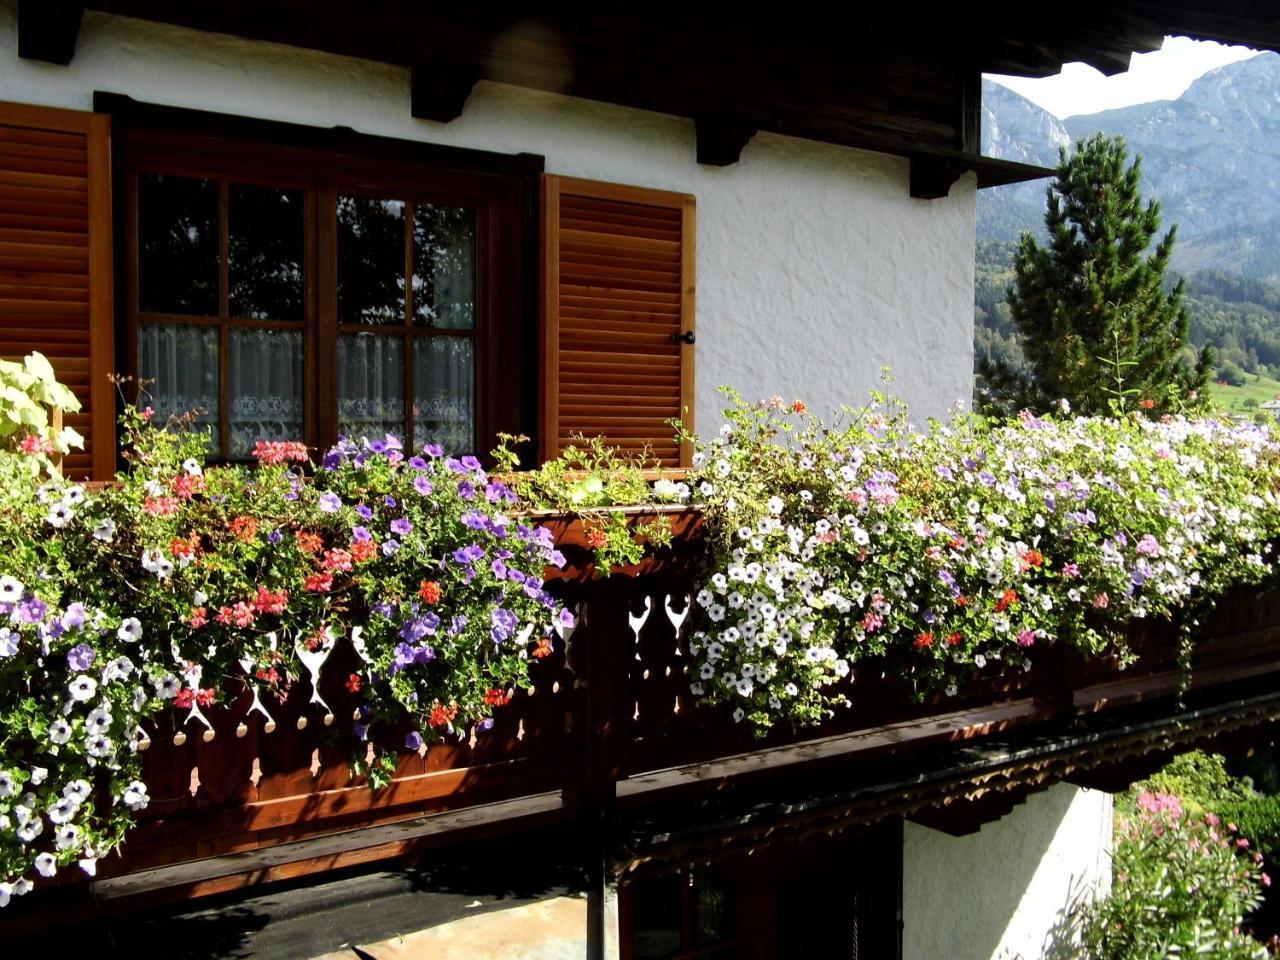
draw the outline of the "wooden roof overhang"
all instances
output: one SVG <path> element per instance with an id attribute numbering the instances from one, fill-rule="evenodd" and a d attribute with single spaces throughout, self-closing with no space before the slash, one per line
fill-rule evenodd
<path id="1" fill-rule="evenodd" d="M 918 3 L 779 13 L 774 8 L 721 10 L 696 5 L 519 11 L 508 5 L 437 5 L 405 0 L 185 0 L 89 0 L 19 0 L 19 55 L 57 63 L 71 62 L 85 11 L 132 17 L 394 64 L 409 69 L 413 116 L 445 123 L 459 115 L 475 83 L 485 79 L 683 116 L 696 124 L 698 163 L 733 164 L 750 138 L 760 130 L 909 157 L 912 196 L 942 197 L 961 173 L 974 171 L 980 187 L 1043 177 L 1048 170 L 979 156 L 981 73 L 1054 74 L 1066 61 L 1085 61 L 1110 74 L 1127 70 L 1131 53 L 1157 49 L 1167 33 L 1280 49 L 1280 26 L 1267 0 L 1085 0 L 1069 5 L 1032 6 L 1003 0 L 982 4 Z"/>

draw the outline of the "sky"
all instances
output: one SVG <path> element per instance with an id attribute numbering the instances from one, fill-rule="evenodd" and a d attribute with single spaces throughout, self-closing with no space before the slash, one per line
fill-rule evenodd
<path id="1" fill-rule="evenodd" d="M 1166 37 L 1161 50 L 1132 56 L 1128 72 L 1109 77 L 1082 63 L 1068 63 L 1058 75 L 1037 79 L 992 75 L 988 77 L 1010 88 L 1060 118 L 1158 100 L 1177 99 L 1193 81 L 1211 69 L 1256 55 L 1258 51 L 1242 46 L 1229 46 L 1209 41 L 1198 41 L 1183 37 Z"/>

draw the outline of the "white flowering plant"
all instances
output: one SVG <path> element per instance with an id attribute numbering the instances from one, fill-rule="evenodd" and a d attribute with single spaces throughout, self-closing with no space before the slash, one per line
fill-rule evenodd
<path id="1" fill-rule="evenodd" d="M 911 429 L 904 406 L 881 393 L 828 427 L 799 401 L 746 403 L 734 393 L 720 435 L 698 444 L 690 483 L 702 491 L 709 539 L 706 581 L 696 595 L 702 623 L 690 640 L 697 662 L 693 690 L 756 732 L 817 724 L 859 697 L 858 665 L 870 659 L 910 683 L 920 696 L 941 691 L 951 695 L 983 668 L 1029 669 L 1036 650 L 1065 643 L 1094 655 L 1111 652 L 1126 656 L 1125 627 L 1131 619 L 1177 616 L 1234 585 L 1259 582 L 1274 569 L 1273 541 L 1280 530 L 1280 445 L 1267 427 L 1211 420 L 1031 416 L 1000 422 L 958 414 L 924 432 Z"/>

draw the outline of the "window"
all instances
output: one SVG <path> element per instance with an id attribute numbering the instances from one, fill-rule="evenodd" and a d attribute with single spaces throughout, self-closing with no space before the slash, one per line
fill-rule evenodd
<path id="1" fill-rule="evenodd" d="M 524 270 L 526 198 L 534 183 L 528 175 L 486 169 L 461 171 L 458 153 L 444 150 L 446 163 L 388 154 L 387 142 L 357 137 L 364 151 L 132 126 L 123 137 L 124 288 L 127 365 L 146 383 L 147 400 L 160 418 L 196 410 L 218 459 L 246 459 L 259 439 L 302 439 L 314 446 L 330 445 L 339 435 L 379 437 L 392 432 L 419 446 L 432 441 L 457 454 L 487 452 L 499 431 L 534 433 L 528 390 L 537 364 Z"/>

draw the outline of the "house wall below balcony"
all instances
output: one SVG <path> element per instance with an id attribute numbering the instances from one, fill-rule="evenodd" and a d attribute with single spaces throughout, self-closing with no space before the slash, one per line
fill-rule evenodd
<path id="1" fill-rule="evenodd" d="M 1042 793 L 1032 795 L 1006 817 L 984 826 L 977 834 L 958 838 L 914 824 L 907 824 L 904 839 L 904 960 L 1030 960 L 1061 955 L 1052 950 L 1066 906 L 1078 897 L 1090 897 L 1109 889 L 1113 798 L 1108 794 L 1060 784 Z"/>
<path id="2" fill-rule="evenodd" d="M 94 13 L 85 14 L 75 59 L 66 67 L 22 60 L 16 54 L 16 0 L 0 0 L 0 99 L 89 110 L 94 91 L 120 93 L 148 102 L 321 126 L 348 126 L 360 132 L 512 153 L 542 153 L 548 172 L 693 193 L 697 198 L 697 417 L 705 431 L 719 422 L 718 384 L 731 384 L 751 398 L 779 393 L 825 411 L 863 398 L 885 365 L 894 369 L 897 391 L 919 416 L 941 414 L 955 398 L 969 398 L 971 381 L 975 180 L 966 174 L 943 200 L 910 199 L 907 160 L 763 133 L 747 144 L 739 163 L 721 169 L 696 165 L 693 123 L 687 120 L 482 81 L 460 118 L 446 125 L 411 118 L 407 69 Z"/>

